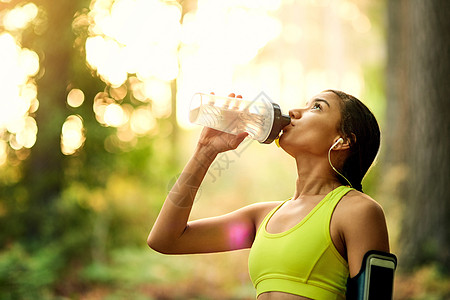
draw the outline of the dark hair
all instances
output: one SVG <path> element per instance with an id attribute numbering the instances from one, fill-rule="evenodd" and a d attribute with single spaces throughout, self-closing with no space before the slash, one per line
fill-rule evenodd
<path id="1" fill-rule="evenodd" d="M 380 130 L 376 119 L 371 111 L 359 100 L 355 97 L 341 91 L 333 90 L 328 90 L 325 92 L 332 92 L 338 96 L 342 101 L 341 108 L 341 120 L 338 129 L 343 136 L 344 140 L 350 140 L 350 153 L 343 165 L 341 172 L 350 182 L 355 189 L 362 192 L 362 180 L 372 164 L 378 152 L 380 145 Z M 339 178 L 342 184 L 347 184 L 344 178 Z"/>

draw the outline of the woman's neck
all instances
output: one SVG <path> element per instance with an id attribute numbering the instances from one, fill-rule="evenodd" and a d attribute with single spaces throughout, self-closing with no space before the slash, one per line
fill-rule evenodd
<path id="1" fill-rule="evenodd" d="M 333 172 L 326 158 L 308 157 L 296 158 L 297 168 L 297 176 L 295 192 L 292 199 L 296 199 L 308 195 L 323 195 L 328 193 L 337 187 L 341 185 L 341 184 Z"/>

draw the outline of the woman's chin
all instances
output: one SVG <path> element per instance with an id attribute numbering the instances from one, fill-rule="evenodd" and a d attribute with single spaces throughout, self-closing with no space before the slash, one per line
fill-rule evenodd
<path id="1" fill-rule="evenodd" d="M 278 144 L 279 148 L 283 149 L 283 150 L 289 154 L 290 154 L 288 150 L 287 150 L 289 147 L 288 143 L 286 139 L 283 135 L 281 135 L 278 141 Z"/>

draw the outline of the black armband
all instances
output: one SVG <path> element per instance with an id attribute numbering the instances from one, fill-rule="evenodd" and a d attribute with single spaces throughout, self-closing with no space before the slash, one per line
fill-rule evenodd
<path id="1" fill-rule="evenodd" d="M 397 257 L 393 254 L 380 251 L 370 250 L 364 256 L 360 271 L 356 276 L 347 280 L 347 293 L 346 300 L 391 300 L 393 296 L 394 275 L 397 264 Z"/>

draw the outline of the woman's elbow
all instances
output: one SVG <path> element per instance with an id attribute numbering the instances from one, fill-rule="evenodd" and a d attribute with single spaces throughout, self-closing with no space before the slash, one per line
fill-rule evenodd
<path id="1" fill-rule="evenodd" d="M 153 250 L 159 253 L 164 254 L 176 254 L 170 246 L 166 244 L 161 242 L 156 239 L 150 234 L 148 238 L 147 239 L 147 245 Z"/>
<path id="2" fill-rule="evenodd" d="M 161 243 L 158 243 L 157 239 L 150 233 L 147 239 L 147 245 L 153 250 L 157 252 L 162 253 L 164 252 L 164 250 L 161 246 Z"/>

